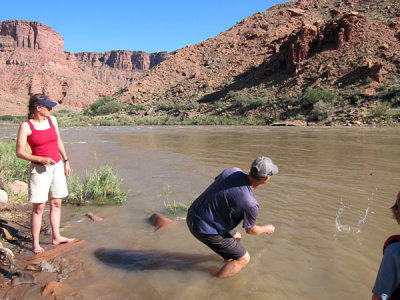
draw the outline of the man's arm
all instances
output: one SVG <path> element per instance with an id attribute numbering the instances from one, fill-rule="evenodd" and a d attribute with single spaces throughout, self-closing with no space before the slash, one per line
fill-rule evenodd
<path id="1" fill-rule="evenodd" d="M 246 233 L 249 234 L 253 234 L 257 235 L 263 233 L 270 234 L 274 233 L 275 228 L 273 225 L 269 224 L 268 225 L 260 226 L 256 225 L 252 227 L 248 228 L 246 228 Z"/>

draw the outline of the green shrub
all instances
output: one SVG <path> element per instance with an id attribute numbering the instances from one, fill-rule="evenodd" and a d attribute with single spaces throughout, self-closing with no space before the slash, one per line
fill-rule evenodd
<path id="1" fill-rule="evenodd" d="M 312 112 L 308 119 L 311 121 L 316 120 L 320 121 L 328 119 L 331 117 L 333 110 L 333 104 L 331 103 L 324 102 L 321 100 L 314 104 Z"/>
<path id="2" fill-rule="evenodd" d="M 68 114 L 72 112 L 66 109 L 62 109 L 58 111 L 57 110 L 57 114 L 62 115 Z"/>
<path id="3" fill-rule="evenodd" d="M 141 104 L 136 104 L 134 105 L 126 105 L 125 108 L 126 112 L 132 114 L 136 114 L 137 112 L 146 111 L 147 109 L 145 105 Z"/>
<path id="4" fill-rule="evenodd" d="M 386 116 L 388 113 L 390 106 L 390 104 L 386 102 L 378 104 L 374 109 L 373 107 L 370 112 L 371 116 L 375 117 L 379 117 Z"/>
<path id="5" fill-rule="evenodd" d="M 197 110 L 199 107 L 200 106 L 198 102 L 194 101 L 191 101 L 186 104 L 186 109 L 189 110 Z"/>
<path id="6" fill-rule="evenodd" d="M 160 111 L 169 111 L 173 109 L 173 106 L 171 104 L 167 103 L 162 103 L 158 105 L 157 110 Z"/>
<path id="7" fill-rule="evenodd" d="M 223 105 L 222 101 L 218 100 L 219 101 L 215 101 L 213 104 L 213 105 L 216 109 L 220 109 L 223 108 L 224 105 Z"/>
<path id="8" fill-rule="evenodd" d="M 324 89 L 320 87 L 315 87 L 311 88 L 307 88 L 305 92 L 302 97 L 302 106 L 307 109 L 311 109 L 318 101 L 322 101 L 326 103 L 330 103 L 333 104 L 337 98 L 338 96 L 337 94 L 331 91 Z"/>
<path id="9" fill-rule="evenodd" d="M 238 94 L 234 91 L 230 90 L 227 94 L 227 97 L 229 98 L 233 98 Z"/>
<path id="10" fill-rule="evenodd" d="M 249 104 L 250 100 L 250 98 L 246 96 L 242 95 L 236 94 L 232 99 L 233 104 L 241 108 L 245 107 Z"/>
<path id="11" fill-rule="evenodd" d="M 3 122 L 13 124 L 19 124 L 26 120 L 27 117 L 25 116 L 19 116 L 3 115 L 4 116 L 0 116 L 0 122 Z"/>
<path id="12" fill-rule="evenodd" d="M 91 115 L 106 115 L 114 113 L 121 111 L 124 106 L 125 105 L 119 102 L 115 101 L 114 102 L 114 98 L 110 96 L 106 96 L 98 99 L 93 103 L 89 106 L 89 108 L 86 112 Z"/>
<path id="13" fill-rule="evenodd" d="M 92 172 L 87 172 L 83 181 L 75 175 L 68 176 L 68 182 L 69 194 L 65 201 L 69 203 L 82 205 L 86 204 L 103 205 L 121 205 L 127 198 L 128 194 L 119 188 L 122 181 L 114 172 L 111 166 L 105 165 Z"/>

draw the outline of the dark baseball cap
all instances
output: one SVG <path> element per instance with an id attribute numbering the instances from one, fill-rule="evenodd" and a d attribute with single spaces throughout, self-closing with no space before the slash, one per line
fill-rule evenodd
<path id="1" fill-rule="evenodd" d="M 36 106 L 42 106 L 49 107 L 51 108 L 56 106 L 57 104 L 57 103 L 50 100 L 50 98 L 46 97 L 48 98 L 42 99 L 40 100 L 35 103 Z"/>
<path id="2" fill-rule="evenodd" d="M 265 178 L 265 177 L 278 174 L 278 168 L 269 157 L 267 157 L 261 156 L 254 160 L 251 166 L 250 174 L 254 177 L 257 178 Z"/>

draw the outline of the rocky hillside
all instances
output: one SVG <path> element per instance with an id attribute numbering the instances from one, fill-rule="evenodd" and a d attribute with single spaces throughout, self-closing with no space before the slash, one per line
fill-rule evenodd
<path id="1" fill-rule="evenodd" d="M 17 20 L 0 22 L 0 115 L 17 115 L 26 113 L 26 105 L 29 94 L 41 92 L 47 94 L 54 100 L 62 100 L 62 105 L 58 106 L 58 109 L 66 108 L 72 110 L 86 107 L 100 97 L 115 93 L 121 88 L 134 81 L 143 73 L 161 62 L 168 56 L 168 52 L 150 53 L 121 50 L 102 53 L 90 53 L 86 52 L 74 54 L 63 50 L 64 40 L 56 31 L 41 23 Z"/>
<path id="2" fill-rule="evenodd" d="M 340 124 L 358 124 L 379 122 L 378 117 L 393 111 L 392 115 L 387 115 L 387 122 L 398 121 L 399 117 L 397 109 L 400 97 L 400 2 L 396 0 L 296 0 L 277 5 L 267 10 L 248 17 L 221 34 L 195 45 L 191 45 L 177 51 L 138 80 L 133 82 L 114 97 L 132 107 L 131 112 L 140 115 L 154 115 L 171 114 L 185 118 L 206 114 L 224 116 L 243 116 L 265 119 L 265 125 L 282 121 L 322 121 Z M 145 106 L 144 110 L 134 110 L 136 106 Z"/>

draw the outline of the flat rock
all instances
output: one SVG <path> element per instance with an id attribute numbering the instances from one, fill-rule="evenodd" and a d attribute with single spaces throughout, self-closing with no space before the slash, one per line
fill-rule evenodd
<path id="1" fill-rule="evenodd" d="M 33 254 L 27 257 L 25 257 L 17 259 L 17 265 L 21 265 L 25 267 L 27 265 L 38 264 L 42 262 L 43 261 L 47 261 L 51 260 L 60 255 L 71 251 L 79 247 L 83 246 L 86 242 L 85 240 L 74 240 L 74 241 L 67 243 L 58 245 L 51 249 L 45 251 L 45 252 L 38 254 Z"/>

